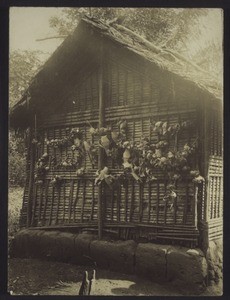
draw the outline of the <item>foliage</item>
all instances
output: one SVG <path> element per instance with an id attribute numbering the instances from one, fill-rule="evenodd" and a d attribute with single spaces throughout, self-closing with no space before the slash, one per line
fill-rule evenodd
<path id="1" fill-rule="evenodd" d="M 176 9 L 154 8 L 110 8 L 71 8 L 63 9 L 63 17 L 54 17 L 50 19 L 50 26 L 56 29 L 60 35 L 66 34 L 66 35 L 71 33 L 77 25 L 80 19 L 85 15 L 91 15 L 94 17 L 103 21 L 110 21 L 118 17 L 117 23 L 121 23 L 125 26 L 140 34 L 145 35 L 147 39 L 156 43 L 162 43 L 169 47 L 173 47 L 182 42 L 189 32 L 190 26 L 194 25 L 199 17 L 207 14 L 207 10 L 197 9 Z"/>
<path id="2" fill-rule="evenodd" d="M 91 134 L 99 136 L 98 146 L 103 148 L 107 156 L 110 157 L 123 167 L 123 173 L 117 177 L 111 175 L 108 167 L 97 171 L 95 183 L 99 184 L 104 180 L 109 186 L 116 185 L 117 180 L 121 182 L 130 175 L 138 182 L 146 182 L 157 180 L 159 171 L 164 174 L 165 178 L 174 187 L 177 181 L 186 176 L 195 178 L 195 182 L 199 183 L 202 178 L 199 174 L 199 170 L 193 170 L 196 151 L 198 146 L 198 141 L 197 139 L 191 143 L 186 143 L 183 148 L 179 150 L 177 149 L 178 139 L 178 134 L 184 131 L 193 129 L 194 125 L 191 121 L 185 121 L 175 124 L 170 124 L 166 122 L 159 121 L 152 125 L 152 130 L 157 136 L 157 141 L 153 142 L 146 137 L 142 137 L 138 143 L 132 140 L 126 138 L 127 125 L 128 124 L 124 121 L 118 123 L 119 127 L 119 132 L 114 131 L 110 128 L 102 128 L 96 129 L 92 127 L 90 129 Z"/>
<path id="3" fill-rule="evenodd" d="M 56 30 L 59 35 L 68 35 L 75 29 L 79 21 L 83 16 L 88 15 L 108 23 L 113 22 L 124 25 L 126 27 L 143 36 L 156 45 L 180 52 L 188 59 L 191 59 L 200 65 L 205 69 L 211 70 L 214 74 L 222 72 L 222 51 L 221 32 L 217 33 L 220 37 L 216 37 L 214 33 L 210 32 L 210 27 L 215 31 L 215 24 L 212 20 L 218 20 L 220 13 L 212 11 L 208 9 L 195 8 L 191 9 L 155 8 L 115 8 L 106 7 L 102 8 L 65 8 L 61 17 L 54 17 L 50 19 L 50 26 Z M 206 37 L 210 35 L 210 40 Z"/>
<path id="4" fill-rule="evenodd" d="M 9 182 L 10 184 L 23 186 L 25 182 L 25 171 L 26 165 L 25 150 L 25 146 L 24 137 L 22 136 L 17 135 L 12 131 L 10 131 L 9 134 Z"/>
<path id="5" fill-rule="evenodd" d="M 39 56 L 42 53 L 39 51 L 19 51 L 15 50 L 10 53 L 9 68 L 9 104 L 10 108 L 20 99 L 25 91 L 29 85 L 31 80 L 36 74 L 38 69 L 42 64 L 42 62 Z"/>
<path id="6" fill-rule="evenodd" d="M 66 128 L 67 135 L 65 137 L 57 139 L 51 139 L 45 138 L 44 142 L 47 147 L 51 149 L 62 149 L 70 147 L 72 154 L 67 154 L 65 158 L 59 161 L 57 161 L 55 156 L 48 154 L 49 151 L 42 154 L 36 163 L 35 170 L 35 179 L 37 184 L 43 184 L 46 175 L 48 171 L 55 172 L 58 168 L 67 169 L 75 169 L 78 176 L 82 176 L 85 172 L 85 169 L 81 166 L 83 158 L 88 155 L 93 167 L 96 162 L 97 158 L 97 150 L 92 143 L 84 138 L 84 133 L 78 128 L 73 128 L 70 130 Z M 41 137 L 38 136 L 36 139 L 33 139 L 32 143 L 36 146 L 38 150 L 41 145 Z M 51 182 L 55 186 L 62 182 L 60 177 L 56 175 L 53 178 Z"/>
<path id="7" fill-rule="evenodd" d="M 66 147 L 70 148 L 72 152 L 72 156 L 60 161 L 56 161 L 56 157 L 48 154 L 48 150 L 37 160 L 35 171 L 35 177 L 37 184 L 42 184 L 47 172 L 51 171 L 52 175 L 59 167 L 66 169 L 70 167 L 75 169 L 78 176 L 84 175 L 85 169 L 81 166 L 83 158 L 88 155 L 91 161 L 93 167 L 96 162 L 94 152 L 98 153 L 99 147 L 103 148 L 107 156 L 115 160 L 123 171 L 120 178 L 111 175 L 107 165 L 103 169 L 96 172 L 95 184 L 99 184 L 104 181 L 111 186 L 118 179 L 121 181 L 126 177 L 130 175 L 138 182 L 152 181 L 158 179 L 158 172 L 163 173 L 166 179 L 169 183 L 174 184 L 184 176 L 199 177 L 199 171 L 191 169 L 194 167 L 195 155 L 198 145 L 198 139 L 190 143 L 186 143 L 182 149 L 178 150 L 178 135 L 182 132 L 194 129 L 194 124 L 190 121 L 184 121 L 179 123 L 173 124 L 166 122 L 158 121 L 151 125 L 151 129 L 155 136 L 155 140 L 151 141 L 146 137 L 142 137 L 139 142 L 127 138 L 127 123 L 124 119 L 117 122 L 118 132 L 109 127 L 94 128 L 90 125 L 89 133 L 96 138 L 93 143 L 88 141 L 84 138 L 85 134 L 78 128 L 73 128 L 68 132 L 67 130 L 67 136 L 62 138 L 49 140 L 46 137 L 44 141 L 46 146 L 56 149 Z M 41 142 L 38 137 L 34 142 L 37 148 L 41 146 Z M 52 181 L 54 184 L 62 182 L 58 178 L 54 177 Z"/>
<path id="8" fill-rule="evenodd" d="M 40 51 L 14 51 L 10 53 L 9 70 L 9 106 L 11 109 L 16 102 L 20 99 L 27 88 L 32 78 L 35 74 L 42 63 L 40 59 L 39 60 Z M 14 184 L 23 185 L 25 182 L 25 168 L 26 164 L 25 153 L 25 149 L 24 136 L 15 133 L 14 131 L 10 130 L 9 135 L 9 183 Z"/>
<path id="9" fill-rule="evenodd" d="M 9 190 L 9 197 L 8 216 L 8 235 L 10 240 L 19 229 L 19 222 L 20 210 L 22 206 L 23 193 L 23 189 L 20 187 L 10 187 Z"/>

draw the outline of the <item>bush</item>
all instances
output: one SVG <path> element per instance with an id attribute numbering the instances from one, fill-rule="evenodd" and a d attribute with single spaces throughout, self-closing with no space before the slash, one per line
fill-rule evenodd
<path id="1" fill-rule="evenodd" d="M 25 190 L 21 187 L 9 187 L 8 196 L 8 235 L 9 249 L 10 251 L 11 242 L 14 237 L 15 233 L 19 230 L 19 226 L 20 212 L 22 207 L 23 195 L 23 190 Z"/>
<path id="2" fill-rule="evenodd" d="M 25 146 L 25 144 L 24 137 L 22 137 L 18 136 L 12 132 L 10 132 L 9 137 L 9 182 L 10 184 L 23 186 L 25 184 L 26 170 Z"/>

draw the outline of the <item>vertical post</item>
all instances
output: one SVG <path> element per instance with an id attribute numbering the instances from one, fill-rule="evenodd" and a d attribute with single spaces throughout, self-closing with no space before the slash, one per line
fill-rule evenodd
<path id="1" fill-rule="evenodd" d="M 27 212 L 27 226 L 28 228 L 31 224 L 32 214 L 32 199 L 34 183 L 34 153 L 35 149 L 34 148 L 34 144 L 32 144 L 32 138 L 33 140 L 32 133 L 32 129 L 30 126 L 29 133 L 29 139 L 28 143 L 29 143 L 28 147 L 29 155 L 29 180 L 28 193 Z"/>
<path id="2" fill-rule="evenodd" d="M 100 54 L 99 77 L 99 128 L 106 126 L 105 125 L 105 109 L 104 88 L 104 80 L 103 59 L 103 41 L 101 40 L 100 50 Z M 102 184 L 98 186 L 98 236 L 100 240 L 102 238 L 103 224 L 103 201 L 102 188 Z M 99 147 L 98 160 L 98 169 L 103 169 L 104 167 L 104 152 L 103 148 Z"/>
<path id="3" fill-rule="evenodd" d="M 194 217 L 193 221 L 193 225 L 197 228 L 198 222 L 197 218 L 198 216 L 197 206 L 198 202 L 198 186 L 196 183 L 194 186 L 194 193 L 193 208 L 192 207 L 193 213 L 193 217 Z"/>
<path id="4" fill-rule="evenodd" d="M 203 119 L 202 133 L 202 137 L 199 138 L 202 144 L 201 153 L 202 151 L 201 158 L 201 169 L 202 175 L 205 179 L 204 194 L 204 220 L 197 220 L 197 223 L 199 231 L 199 245 L 205 254 L 209 246 L 209 231 L 208 227 L 209 215 L 209 207 L 210 203 L 209 202 L 210 198 L 209 191 L 210 184 L 209 179 L 208 168 L 209 164 L 210 146 L 210 121 L 212 116 L 210 115 L 211 111 L 210 106 L 210 102 L 207 106 L 207 99 L 205 96 L 202 101 L 203 101 L 202 106 L 202 112 L 203 114 L 200 120 L 201 123 Z"/>
<path id="5" fill-rule="evenodd" d="M 210 135 L 209 128 L 210 126 L 209 121 L 211 116 L 210 115 L 210 107 L 209 109 L 206 103 L 206 98 L 204 98 L 203 101 L 203 107 L 202 105 L 203 111 L 203 117 L 202 115 L 203 123 L 203 128 L 202 137 L 200 137 L 200 142 L 201 140 L 202 146 L 201 151 L 203 152 L 202 155 L 201 159 L 202 163 L 201 168 L 202 175 L 205 179 L 205 181 L 207 184 L 205 191 L 205 198 L 204 213 L 205 221 L 208 221 L 209 215 L 208 217 L 209 205 L 209 198 L 210 198 L 208 194 L 209 183 L 208 168 L 209 163 L 210 147 Z"/>

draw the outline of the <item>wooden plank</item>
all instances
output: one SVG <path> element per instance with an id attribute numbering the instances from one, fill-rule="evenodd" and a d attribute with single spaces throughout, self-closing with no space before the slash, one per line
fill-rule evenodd
<path id="1" fill-rule="evenodd" d="M 143 221 L 142 220 L 143 214 L 143 190 L 142 185 L 143 184 L 139 183 L 139 222 Z"/>
<path id="2" fill-rule="evenodd" d="M 53 207 L 54 201 L 54 197 L 55 187 L 52 187 L 52 194 L 51 203 L 50 212 L 49 221 L 49 225 L 51 225 L 52 221 Z"/>
<path id="3" fill-rule="evenodd" d="M 86 180 L 84 180 L 83 183 L 83 195 L 82 199 L 81 214 L 81 222 L 83 222 L 84 210 L 85 200 L 86 186 Z"/>
<path id="4" fill-rule="evenodd" d="M 183 224 L 186 224 L 187 222 L 187 216 L 188 204 L 189 192 L 189 188 L 187 180 L 186 182 L 186 191 L 185 200 L 183 214 Z"/>
<path id="5" fill-rule="evenodd" d="M 176 224 L 177 218 L 177 195 L 175 199 L 174 198 L 173 209 L 173 223 Z M 177 191 L 177 185 L 176 183 L 175 188 Z"/>
<path id="6" fill-rule="evenodd" d="M 223 221 L 223 220 L 220 216 L 219 218 L 212 219 L 209 221 L 209 225 L 210 224 L 222 223 Z"/>
<path id="7" fill-rule="evenodd" d="M 69 204 L 68 219 L 69 224 L 71 219 L 72 203 L 73 196 L 74 184 L 74 180 L 71 180 L 70 190 L 69 197 Z"/>
<path id="8" fill-rule="evenodd" d="M 64 178 L 63 183 L 63 218 L 62 219 L 64 223 L 65 217 L 65 213 L 66 199 L 66 181 Z"/>
<path id="9" fill-rule="evenodd" d="M 27 226 L 28 228 L 31 224 L 32 214 L 32 200 L 33 190 L 34 172 L 34 162 L 35 164 L 34 158 L 35 160 L 34 154 L 35 156 L 34 145 L 31 143 L 32 139 L 32 130 L 30 127 L 29 132 L 29 138 L 30 145 L 28 149 L 29 154 L 30 152 L 29 173 L 29 181 L 28 194 L 27 213 Z"/>
<path id="10" fill-rule="evenodd" d="M 183 227 L 180 225 L 174 225 L 170 226 L 170 225 L 165 226 L 161 225 L 145 224 L 125 222 L 120 223 L 114 222 L 105 222 L 104 225 L 105 228 L 137 228 L 156 229 L 167 230 L 171 230 L 171 232 L 174 232 L 174 230 L 183 230 Z M 63 225 L 42 226 L 34 227 L 32 228 L 35 229 L 41 229 L 62 228 L 81 228 L 92 227 L 97 228 L 97 221 L 93 221 L 95 222 L 81 223 L 71 223 Z M 188 225 L 185 229 L 188 234 L 190 233 L 194 233 L 196 231 L 198 234 L 198 230 L 196 229 L 192 226 L 191 225 L 189 229 Z"/>
<path id="11" fill-rule="evenodd" d="M 34 224 L 36 211 L 37 197 L 37 190 L 38 186 L 35 184 L 34 183 L 33 194 L 32 209 L 32 213 L 31 226 L 35 225 Z"/>
<path id="12" fill-rule="evenodd" d="M 134 191 L 135 191 L 134 181 L 132 179 L 131 182 L 131 196 L 130 209 L 129 222 L 132 222 L 133 211 L 134 207 L 134 199 L 135 195 Z"/>
<path id="13" fill-rule="evenodd" d="M 167 220 L 167 209 L 168 201 L 166 198 L 164 206 L 164 223 L 166 226 Z M 165 194 L 166 192 L 167 185 L 165 182 Z"/>
<path id="14" fill-rule="evenodd" d="M 166 236 L 170 238 L 171 237 L 185 237 L 183 238 L 190 237 L 198 237 L 199 235 L 200 234 L 196 232 L 196 233 L 179 232 L 178 232 L 160 232 L 159 231 L 158 236 Z"/>
<path id="15" fill-rule="evenodd" d="M 112 187 L 111 194 L 111 219 L 113 222 L 113 215 L 114 201 L 114 190 Z"/>
<path id="16" fill-rule="evenodd" d="M 41 185 L 40 188 L 39 198 L 39 202 L 38 217 L 38 222 L 40 222 L 41 218 L 41 212 L 42 206 L 43 192 L 44 192 L 43 185 Z"/>
<path id="17" fill-rule="evenodd" d="M 81 179 L 77 180 L 77 188 L 75 197 L 73 207 L 73 222 L 75 222 L 75 221 L 76 215 L 75 217 L 76 213 L 76 205 L 78 201 L 79 194 L 80 184 L 80 180 Z"/>
<path id="18" fill-rule="evenodd" d="M 219 177 L 215 176 L 215 198 L 214 196 L 215 202 L 215 207 L 214 214 L 214 218 L 217 218 L 218 217 L 217 213 L 218 199 L 218 191 L 219 193 L 218 186 L 218 178 Z"/>
<path id="19" fill-rule="evenodd" d="M 125 221 L 127 221 L 127 211 L 128 197 L 128 185 L 126 185 L 125 188 L 125 212 L 124 210 L 125 217 Z"/>
<path id="20" fill-rule="evenodd" d="M 150 222 L 151 210 L 151 182 L 149 182 L 148 189 L 148 201 L 149 199 L 148 204 L 148 222 Z"/>
<path id="21" fill-rule="evenodd" d="M 94 211 L 95 199 L 95 188 L 94 181 L 92 181 L 92 201 L 91 210 L 90 219 L 92 222 L 93 218 Z"/>
<path id="22" fill-rule="evenodd" d="M 160 199 L 159 188 L 159 183 L 157 180 L 157 196 L 156 211 L 156 224 L 158 224 L 159 216 L 159 203 Z"/>
<path id="23" fill-rule="evenodd" d="M 157 235 L 157 239 L 167 239 L 181 241 L 185 241 L 185 242 L 189 241 L 193 242 L 197 242 L 197 238 L 188 238 L 184 237 L 186 238 L 178 237 L 171 237 L 171 236 L 169 237 L 165 236 Z"/>
<path id="24" fill-rule="evenodd" d="M 99 78 L 98 84 L 99 96 L 99 128 L 104 127 L 105 125 L 105 85 L 104 80 L 105 82 L 104 73 L 105 73 L 103 61 L 103 51 L 103 41 L 101 41 L 100 48 L 100 57 Z M 100 240 L 102 238 L 103 226 L 103 200 L 102 189 L 102 185 L 99 185 L 98 188 L 98 236 Z M 98 159 L 98 169 L 102 170 L 104 167 L 105 155 L 104 151 L 105 150 L 100 147 L 99 146 Z"/>
<path id="25" fill-rule="evenodd" d="M 57 204 L 56 219 L 55 222 L 57 225 L 58 221 L 58 216 L 60 203 L 60 199 L 61 187 L 59 187 L 61 186 L 57 187 L 57 191 L 58 195 Z"/>
<path id="26" fill-rule="evenodd" d="M 158 111 L 156 105 L 145 104 L 139 105 L 125 106 L 119 106 L 105 109 L 106 117 L 106 121 L 115 121 L 120 118 L 124 118 L 127 120 L 140 119 L 140 111 L 142 117 L 150 118 L 154 118 L 158 117 L 160 118 L 166 114 L 166 112 L 162 112 Z M 87 121 L 98 123 L 98 118 L 94 116 L 98 116 L 98 110 L 88 110 L 90 111 L 73 112 L 75 113 L 58 114 L 51 116 L 47 119 L 41 124 L 40 128 L 44 128 L 54 126 L 63 126 L 78 125 L 87 124 Z M 195 109 L 185 110 L 181 109 L 179 110 L 172 109 L 168 114 L 169 116 L 174 115 L 180 113 L 180 114 L 195 113 Z"/>
<path id="27" fill-rule="evenodd" d="M 121 188 L 122 187 L 118 186 L 117 191 L 117 220 L 119 223 L 120 219 L 120 208 L 121 194 Z"/>
<path id="28" fill-rule="evenodd" d="M 198 188 L 196 185 L 195 188 L 193 201 L 192 210 L 192 214 L 194 217 L 194 224 L 196 228 L 197 226 L 197 208 L 198 198 L 197 200 L 198 194 Z"/>
<path id="29" fill-rule="evenodd" d="M 50 181 L 46 180 L 45 185 L 45 200 L 44 205 L 43 216 L 43 220 L 45 223 L 46 219 L 46 212 L 47 208 L 48 196 L 49 182 Z"/>
<path id="30" fill-rule="evenodd" d="M 133 120 L 132 133 L 132 139 L 135 140 L 135 120 Z"/>

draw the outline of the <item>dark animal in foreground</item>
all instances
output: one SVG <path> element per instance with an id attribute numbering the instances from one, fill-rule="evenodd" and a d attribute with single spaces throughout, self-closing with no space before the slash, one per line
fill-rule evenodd
<path id="1" fill-rule="evenodd" d="M 94 294 L 95 286 L 96 272 L 94 269 L 93 272 L 92 277 L 89 281 L 88 276 L 88 271 L 85 271 L 83 277 L 82 283 L 79 291 L 79 295 L 83 296 L 86 295 L 92 295 Z"/>

